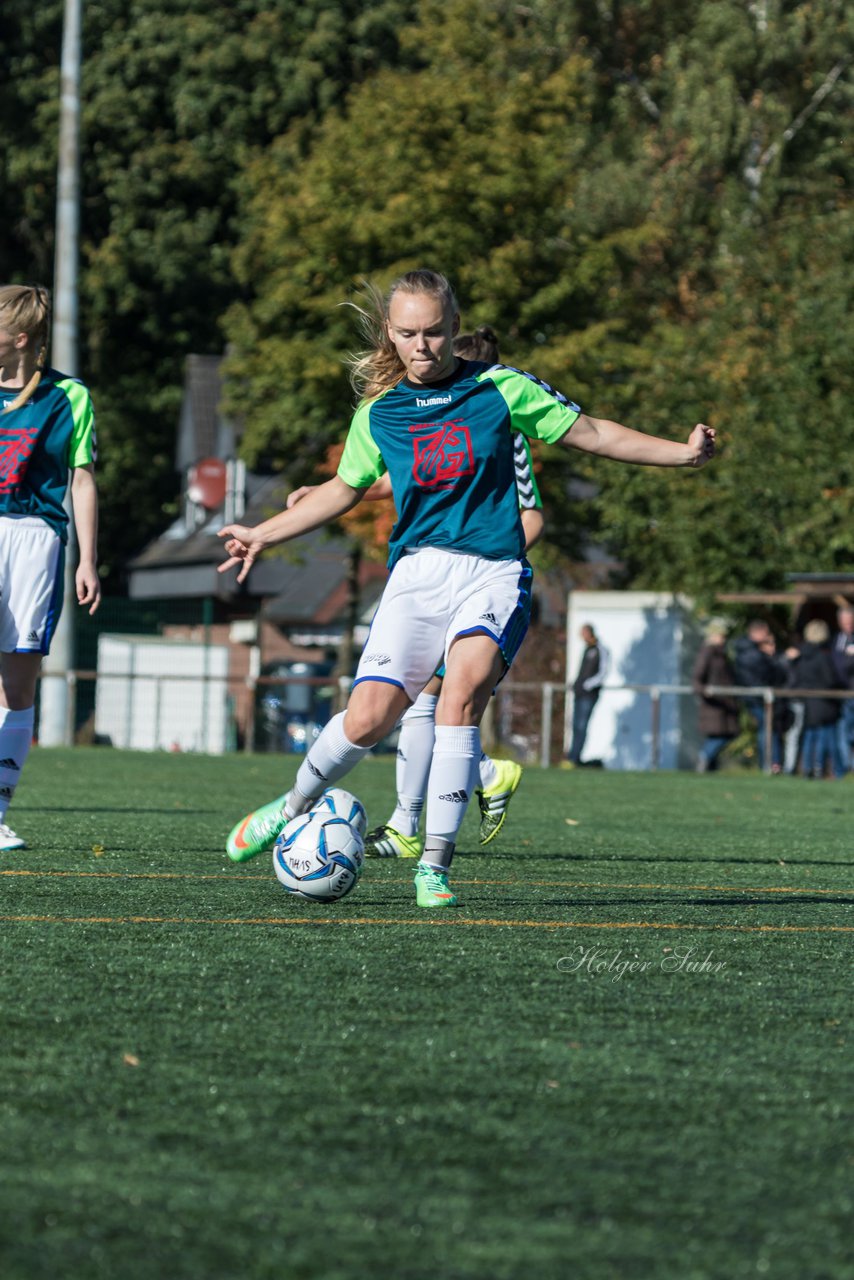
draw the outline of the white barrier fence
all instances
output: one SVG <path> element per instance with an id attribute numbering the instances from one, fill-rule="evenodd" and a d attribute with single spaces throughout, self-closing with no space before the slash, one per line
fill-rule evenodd
<path id="1" fill-rule="evenodd" d="M 114 672 L 69 671 L 50 674 L 67 682 L 68 741 L 101 742 L 124 749 L 197 751 L 216 754 L 234 750 L 278 749 L 301 750 L 299 737 L 289 737 L 286 744 L 266 739 L 258 718 L 268 704 L 265 693 L 286 695 L 298 688 L 322 694 L 327 705 L 344 706 L 351 683 L 351 679 L 252 677 L 238 680 L 219 670 L 203 674 L 150 670 Z M 553 682 L 506 682 L 501 684 L 485 719 L 485 736 L 546 768 L 562 760 L 566 749 L 566 726 L 572 698 L 571 686 Z M 642 735 L 646 762 L 639 766 L 654 771 L 662 766 L 662 710 L 669 698 L 697 697 L 689 684 L 622 684 L 602 686 L 601 699 L 618 693 L 639 695 L 648 703 Z M 777 702 L 822 697 L 844 700 L 854 698 L 854 691 L 715 686 L 707 689 L 709 695 L 763 700 L 766 771 L 771 768 L 774 713 Z M 81 731 L 78 714 L 81 691 L 94 682 L 94 710 Z M 311 720 L 302 715 L 303 745 L 310 737 Z M 92 689 L 88 688 L 87 702 L 92 704 Z M 306 696 L 295 700 L 307 704 Z"/>

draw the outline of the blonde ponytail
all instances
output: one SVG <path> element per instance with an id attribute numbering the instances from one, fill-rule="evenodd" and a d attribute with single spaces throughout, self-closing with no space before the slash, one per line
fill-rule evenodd
<path id="1" fill-rule="evenodd" d="M 25 386 L 2 412 L 8 413 L 25 405 L 34 394 L 40 382 L 47 358 L 50 315 L 50 296 L 48 290 L 39 285 L 31 286 L 6 285 L 0 287 L 0 323 L 11 333 L 26 333 L 31 345 L 37 349 L 36 365 L 35 370 Z"/>

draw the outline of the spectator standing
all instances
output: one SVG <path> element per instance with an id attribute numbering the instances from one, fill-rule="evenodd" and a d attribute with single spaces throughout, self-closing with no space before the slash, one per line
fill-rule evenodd
<path id="1" fill-rule="evenodd" d="M 570 765 L 577 766 L 582 764 L 581 758 L 584 748 L 589 722 L 610 663 L 608 651 L 600 643 L 591 624 L 584 624 L 579 631 L 585 647 L 573 688 L 573 703 L 572 736 L 568 759 Z"/>
<path id="2" fill-rule="evenodd" d="M 734 650 L 734 668 L 737 684 L 747 687 L 781 687 L 788 683 L 788 671 L 784 660 L 777 656 L 775 640 L 768 624 L 759 618 L 748 623 L 747 634 L 735 641 Z M 759 766 L 763 771 L 766 765 L 765 704 L 762 696 L 752 695 L 744 699 L 744 706 L 756 724 Z M 779 712 L 776 708 L 772 724 L 772 746 L 771 773 L 782 773 L 783 748 L 782 735 L 791 717 L 787 706 L 782 705 Z"/>
<path id="3" fill-rule="evenodd" d="M 837 722 L 840 716 L 840 700 L 828 697 L 804 697 L 804 724 L 801 753 L 802 774 L 808 778 L 823 777 L 827 766 L 832 769 L 834 776 L 841 777 L 844 771 L 837 747 Z M 794 688 L 827 691 L 841 686 L 831 651 L 829 626 L 821 619 L 814 619 L 805 626 L 804 640 L 791 664 L 790 680 Z"/>
<path id="4" fill-rule="evenodd" d="M 846 605 L 838 609 L 837 618 L 838 630 L 833 641 L 832 654 L 835 668 L 841 687 L 854 693 L 854 607 Z M 841 759 L 846 772 L 851 768 L 852 756 L 854 752 L 854 698 L 841 699 L 841 712 L 838 723 L 838 740 Z"/>
<path id="5" fill-rule="evenodd" d="M 739 729 L 739 707 L 736 697 L 708 693 L 709 686 L 727 687 L 735 684 L 735 673 L 726 652 L 726 637 L 721 627 L 709 628 L 705 644 L 698 654 L 692 673 L 692 685 L 699 698 L 698 725 L 700 733 L 704 736 L 697 763 L 697 772 L 703 773 L 716 769 L 718 758 L 725 747 L 737 736 Z"/>

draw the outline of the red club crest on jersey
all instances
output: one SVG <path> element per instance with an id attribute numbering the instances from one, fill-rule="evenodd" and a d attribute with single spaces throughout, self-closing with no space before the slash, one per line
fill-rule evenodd
<path id="1" fill-rule="evenodd" d="M 39 427 L 0 428 L 0 493 L 11 492 L 22 481 L 39 432 Z"/>
<path id="2" fill-rule="evenodd" d="M 474 473 L 473 453 L 469 431 L 462 421 L 450 421 L 442 423 L 429 423 L 409 427 L 414 434 L 413 445 L 414 452 L 413 477 L 419 486 L 426 489 L 450 489 L 462 478 Z"/>

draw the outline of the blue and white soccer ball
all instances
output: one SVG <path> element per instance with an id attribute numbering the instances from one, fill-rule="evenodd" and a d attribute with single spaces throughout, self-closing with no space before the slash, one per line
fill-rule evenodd
<path id="1" fill-rule="evenodd" d="M 325 790 L 321 797 L 312 807 L 311 812 L 344 818 L 348 822 L 364 837 L 367 830 L 367 816 L 364 808 L 358 799 L 350 792 L 340 788 L 334 787 Z"/>
<path id="2" fill-rule="evenodd" d="M 342 898 L 354 888 L 359 879 L 364 859 L 364 841 L 361 833 L 344 818 L 313 811 L 299 816 L 288 823 L 278 837 L 273 848 L 273 867 L 278 880 L 286 891 L 312 901 L 329 902 Z"/>

